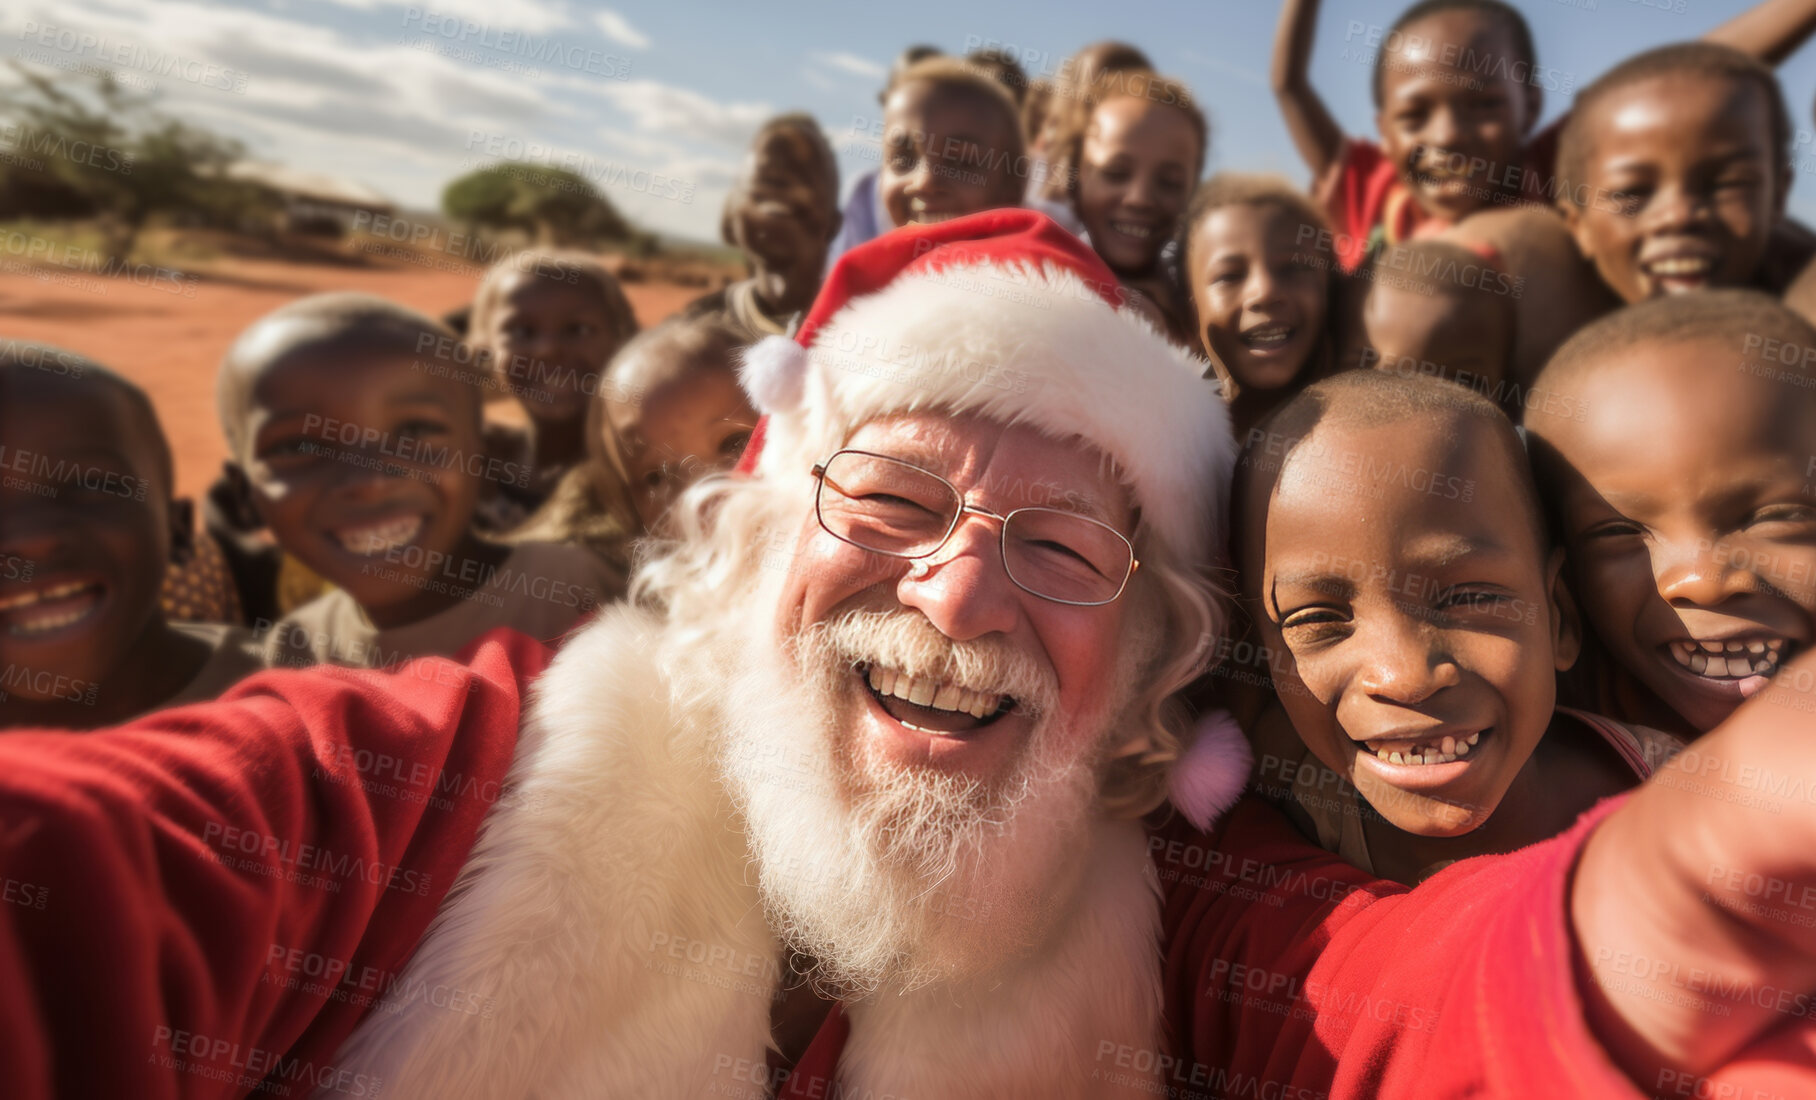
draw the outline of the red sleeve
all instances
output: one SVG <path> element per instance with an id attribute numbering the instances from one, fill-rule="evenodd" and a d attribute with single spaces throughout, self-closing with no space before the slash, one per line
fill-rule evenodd
<path id="1" fill-rule="evenodd" d="M 1338 157 L 1313 185 L 1314 198 L 1326 209 L 1335 236 L 1334 248 L 1344 272 L 1353 272 L 1366 256 L 1371 233 L 1382 217 L 1388 193 L 1397 181 L 1395 170 L 1374 142 L 1347 136 Z"/>
<path id="2" fill-rule="evenodd" d="M 1569 883 L 1580 850 L 1594 826 L 1623 801 L 1617 797 L 1597 806 L 1566 834 L 1511 854 L 1459 862 L 1414 890 L 1376 880 L 1305 842 L 1274 809 L 1251 799 L 1236 808 L 1213 839 L 1176 824 L 1150 841 L 1166 894 L 1167 1008 L 1179 1060 L 1173 1085 L 1227 1095 L 1271 1095 L 1298 1100 L 1401 1096 L 1548 1096 L 1642 1097 L 1608 1058 L 1583 1022 L 1575 944 L 1566 916 Z M 1746 1082 L 1802 1083 L 1783 1095 L 1816 1095 L 1816 1068 L 1809 1021 L 1799 1019 L 1709 1081 L 1659 1081 L 1651 1091 L 1661 1095 L 1751 1095 Z"/>
<path id="3" fill-rule="evenodd" d="M 376 1094 L 383 1085 L 338 1073 L 331 1057 L 360 1016 L 389 989 L 464 861 L 513 755 L 527 682 L 547 664 L 548 651 L 524 636 L 498 630 L 468 649 L 469 664 L 425 658 L 388 673 L 326 667 L 257 674 L 211 703 L 163 711 L 114 730 L 85 734 L 29 732 L 0 736 L 0 938 L 0 1056 L 9 1097 L 91 1096 L 149 1098 L 243 1096 L 264 1081 L 270 1095 L 306 1096 L 323 1087 L 354 1096 Z"/>

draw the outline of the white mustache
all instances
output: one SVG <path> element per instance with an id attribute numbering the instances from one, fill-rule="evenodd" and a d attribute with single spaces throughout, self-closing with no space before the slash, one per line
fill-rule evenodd
<path id="1" fill-rule="evenodd" d="M 993 637 L 960 642 L 945 636 L 922 615 L 909 611 L 875 611 L 853 610 L 808 628 L 800 637 L 802 673 L 810 678 L 837 678 L 862 665 L 894 669 L 914 677 L 944 681 L 1013 698 L 1017 711 L 1036 721 L 1058 708 L 1058 686 L 1051 669 L 1004 638 Z"/>

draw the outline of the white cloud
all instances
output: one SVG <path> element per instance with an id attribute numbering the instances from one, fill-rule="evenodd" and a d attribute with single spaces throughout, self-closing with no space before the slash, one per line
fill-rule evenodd
<path id="1" fill-rule="evenodd" d="M 644 50 L 651 46 L 651 41 L 646 35 L 634 28 L 624 16 L 610 9 L 604 9 L 594 13 L 594 23 L 607 38 L 633 49 Z"/>
<path id="2" fill-rule="evenodd" d="M 694 91 L 650 80 L 605 83 L 598 89 L 613 105 L 628 114 L 637 130 L 696 138 L 740 148 L 748 141 L 760 124 L 775 112 L 769 105 L 762 103 L 721 103 Z"/>
<path id="3" fill-rule="evenodd" d="M 809 55 L 815 60 L 827 66 L 850 74 L 875 80 L 880 80 L 886 76 L 887 71 L 882 65 L 857 55 L 841 51 L 817 52 Z"/>

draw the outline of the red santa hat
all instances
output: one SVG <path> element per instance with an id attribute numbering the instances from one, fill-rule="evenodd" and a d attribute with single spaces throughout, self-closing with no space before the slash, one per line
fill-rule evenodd
<path id="1" fill-rule="evenodd" d="M 1182 563 L 1207 563 L 1219 546 L 1235 449 L 1227 410 L 1203 360 L 1173 345 L 1133 306 L 1117 279 L 1088 246 L 1045 216 L 1032 210 L 1003 208 L 932 225 L 904 227 L 848 251 L 836 264 L 795 337 L 770 336 L 746 351 L 739 378 L 764 418 L 739 469 L 765 476 L 801 474 L 842 446 L 859 426 L 882 416 L 928 410 L 975 414 L 1007 424 L 1026 424 L 1060 440 L 1080 439 L 1116 461 L 1150 529 Z"/>

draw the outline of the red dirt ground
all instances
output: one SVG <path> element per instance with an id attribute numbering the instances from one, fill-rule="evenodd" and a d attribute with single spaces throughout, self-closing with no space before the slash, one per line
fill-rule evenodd
<path id="1" fill-rule="evenodd" d="M 373 261 L 356 265 L 233 258 L 185 269 L 197 277 L 182 293 L 172 291 L 178 280 L 166 277 L 148 286 L 134 280 L 51 268 L 42 271 L 0 270 L 0 336 L 41 340 L 81 353 L 136 381 L 150 393 L 175 453 L 178 495 L 198 496 L 212 482 L 226 453 L 214 407 L 214 368 L 239 332 L 259 316 L 299 296 L 331 290 L 366 290 L 437 316 L 468 301 L 477 283 L 477 275 L 396 261 Z M 662 283 L 639 283 L 624 287 L 643 326 L 668 316 L 705 290 Z"/>

